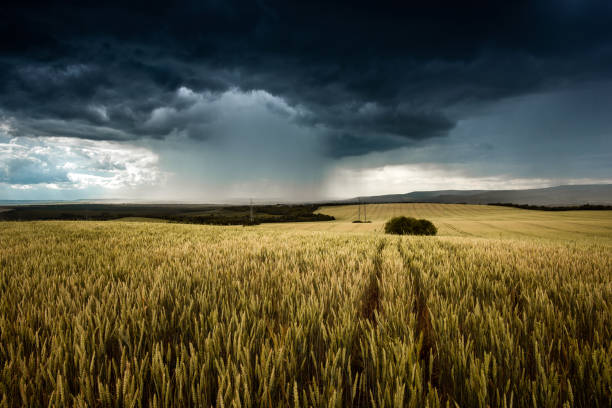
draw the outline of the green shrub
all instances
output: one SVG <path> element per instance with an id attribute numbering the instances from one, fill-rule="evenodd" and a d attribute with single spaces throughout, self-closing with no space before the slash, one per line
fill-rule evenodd
<path id="1" fill-rule="evenodd" d="M 436 235 L 437 229 L 432 222 L 425 219 L 417 219 L 410 217 L 401 216 L 399 217 L 395 217 L 389 220 L 385 225 L 385 233 L 401 235 Z"/>

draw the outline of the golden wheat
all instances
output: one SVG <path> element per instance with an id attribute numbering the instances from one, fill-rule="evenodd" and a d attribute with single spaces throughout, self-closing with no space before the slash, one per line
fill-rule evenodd
<path id="1" fill-rule="evenodd" d="M 395 203 L 391 204 L 367 204 L 368 223 L 352 223 L 357 217 L 358 205 L 348 205 L 321 207 L 318 212 L 334 216 L 336 220 L 329 222 L 317 222 L 262 224 L 257 228 L 269 230 L 299 230 L 383 234 L 384 225 L 391 217 L 402 216 L 428 219 L 437 226 L 439 236 L 475 237 L 496 239 L 505 238 L 526 240 L 543 239 L 555 241 L 569 241 L 598 242 L 602 244 L 612 245 L 612 211 L 537 211 L 497 206 L 429 203 Z"/>
<path id="2" fill-rule="evenodd" d="M 224 407 L 393 406 L 612 407 L 612 247 L 598 242 L 568 243 L 440 237 L 386 237 L 378 235 L 268 231 L 239 227 L 216 227 L 170 224 L 79 222 L 0 223 L 0 407 L 32 406 L 125 407 L 215 406 Z"/>

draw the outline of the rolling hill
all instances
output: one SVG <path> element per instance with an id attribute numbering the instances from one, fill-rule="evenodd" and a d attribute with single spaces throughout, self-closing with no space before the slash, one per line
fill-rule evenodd
<path id="1" fill-rule="evenodd" d="M 460 203 L 475 204 L 506 203 L 551 206 L 567 206 L 588 204 L 605 205 L 612 205 L 612 184 L 596 184 L 592 185 L 569 185 L 535 189 L 513 190 L 455 190 L 419 191 L 403 194 L 395 194 L 375 196 L 358 197 L 344 201 L 348 203 L 354 203 L 360 200 L 366 203 L 430 202 L 435 203 Z"/>

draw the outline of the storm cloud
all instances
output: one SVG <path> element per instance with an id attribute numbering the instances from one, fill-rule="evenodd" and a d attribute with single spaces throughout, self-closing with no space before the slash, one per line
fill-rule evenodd
<path id="1" fill-rule="evenodd" d="M 329 165 L 347 158 L 438 145 L 465 133 L 460 125 L 481 118 L 491 106 L 503 105 L 508 100 L 612 82 L 612 4 L 608 1 L 435 2 L 408 6 L 403 2 L 291 2 L 262 0 L 258 1 L 187 1 L 176 5 L 170 2 L 112 1 L 86 6 L 79 2 L 6 2 L 0 13 L 0 120 L 10 121 L 12 137 L 60 137 L 138 144 L 183 138 L 191 148 L 196 141 L 208 147 L 223 145 L 223 138 L 234 139 L 232 120 L 262 118 L 270 121 L 269 127 L 262 123 L 255 124 L 261 143 L 290 145 L 293 139 L 299 147 L 309 139 L 308 151 Z M 559 133 L 560 145 L 573 145 L 572 139 L 590 137 L 580 131 Z M 312 173 L 321 173 L 322 162 L 316 159 Z M 532 140 L 548 140 L 546 135 L 531 134 Z M 488 143 L 495 147 L 500 143 L 491 136 Z M 264 153 L 263 161 L 275 158 Z"/>

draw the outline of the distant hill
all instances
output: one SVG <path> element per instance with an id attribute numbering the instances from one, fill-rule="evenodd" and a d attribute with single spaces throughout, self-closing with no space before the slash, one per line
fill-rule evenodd
<path id="1" fill-rule="evenodd" d="M 592 185 L 569 185 L 535 189 L 513 190 L 455 190 L 419 191 L 403 194 L 394 194 L 377 196 L 357 197 L 343 202 L 351 203 L 359 201 L 369 203 L 407 202 L 459 203 L 475 204 L 508 203 L 547 206 L 573 206 L 586 204 L 605 205 L 612 205 L 612 184 L 596 184 Z"/>

